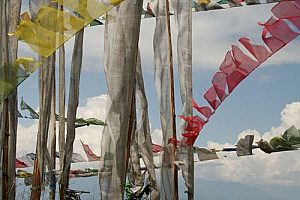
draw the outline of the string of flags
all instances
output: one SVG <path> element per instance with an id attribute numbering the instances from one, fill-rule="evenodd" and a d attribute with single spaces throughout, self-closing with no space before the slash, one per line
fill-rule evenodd
<path id="1" fill-rule="evenodd" d="M 273 16 L 265 23 L 257 23 L 261 26 L 263 26 L 262 39 L 266 46 L 255 44 L 249 39 L 242 36 L 239 40 L 240 44 L 246 48 L 247 50 L 255 59 L 253 59 L 247 55 L 236 45 L 232 45 L 231 49 L 226 54 L 224 59 L 219 68 L 219 71 L 215 73 L 212 79 L 212 86 L 208 89 L 204 95 L 204 99 L 207 101 L 208 105 L 202 106 L 198 105 L 194 99 L 193 104 L 193 108 L 204 117 L 197 116 L 199 115 L 189 117 L 185 116 L 178 116 L 186 122 L 185 132 L 182 135 L 184 140 L 178 141 L 171 140 L 172 143 L 182 143 L 186 145 L 193 145 L 203 127 L 221 104 L 238 85 L 243 80 L 262 63 L 286 45 L 300 34 L 300 0 L 296 0 L 294 1 L 282 1 L 275 5 L 272 9 Z M 298 30 L 293 30 L 295 26 Z M 294 27 L 290 26 L 290 22 Z"/>
<path id="2" fill-rule="evenodd" d="M 92 125 L 101 126 L 106 126 L 106 123 L 98 119 L 94 118 L 86 118 L 88 119 L 80 118 L 76 118 L 75 123 L 75 128 L 79 128 L 80 127 Z M 22 98 L 21 103 L 20 101 L 20 106 L 21 110 L 26 110 L 29 112 L 29 116 L 23 116 L 18 110 L 18 116 L 19 118 L 34 119 L 39 119 L 39 115 L 38 113 L 34 111 L 34 109 L 29 106 Z M 56 114 L 55 113 L 56 121 L 59 121 L 59 116 Z M 65 120 L 66 121 L 67 121 L 66 117 Z"/>
<path id="3" fill-rule="evenodd" d="M 18 37 L 20 41 L 22 41 L 29 45 L 32 50 L 45 58 L 54 53 L 61 45 L 67 41 L 81 29 L 88 25 L 90 26 L 103 25 L 105 22 L 105 13 L 115 6 L 121 3 L 124 0 L 84 0 L 79 2 L 77 1 L 65 0 L 55 0 L 59 5 L 63 5 L 66 9 L 62 11 L 48 6 L 43 6 L 37 10 L 33 10 L 34 16 L 30 16 L 28 12 L 24 12 L 21 16 L 20 22 L 15 32 L 14 31 L 8 35 Z M 43 63 L 32 58 L 20 58 L 14 63 L 6 64 L 0 67 L 0 105 L 6 97 L 34 71 Z M 194 0 L 193 7 L 194 12 L 202 11 L 206 11 L 218 9 L 223 9 L 248 5 L 254 5 L 277 2 L 279 0 L 268 0 L 261 2 L 258 0 L 245 0 L 245 3 L 241 0 L 223 0 L 219 1 L 203 0 Z M 155 17 L 155 12 L 157 0 L 152 0 L 147 3 L 147 7 L 142 11 L 142 18 Z M 39 6 L 32 6 L 35 8 L 39 8 Z"/>

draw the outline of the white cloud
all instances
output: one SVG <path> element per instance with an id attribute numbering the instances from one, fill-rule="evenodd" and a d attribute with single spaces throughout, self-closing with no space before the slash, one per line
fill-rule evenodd
<path id="1" fill-rule="evenodd" d="M 79 153 L 85 156 L 84 152 L 81 145 L 80 140 L 89 145 L 94 152 L 98 155 L 101 153 L 101 147 L 100 147 L 102 135 L 103 127 L 101 126 L 95 126 L 91 125 L 87 127 L 81 127 L 76 129 L 76 137 L 74 143 L 74 152 Z M 35 152 L 36 138 L 38 127 L 38 121 L 36 120 L 33 124 L 27 127 L 23 126 L 19 124 L 18 129 L 17 152 L 17 156 L 21 156 L 27 153 Z M 99 95 L 101 96 L 91 97 L 87 99 L 85 104 L 78 107 L 77 113 L 77 117 L 88 118 L 93 117 L 105 121 L 106 111 L 106 101 L 107 95 Z M 153 143 L 160 144 L 162 143 L 162 137 L 161 130 L 155 129 L 151 135 L 153 139 Z M 57 130 L 58 132 L 58 125 Z M 58 145 L 57 148 L 58 151 Z"/>
<path id="2" fill-rule="evenodd" d="M 84 156 L 85 154 L 81 146 L 80 139 L 85 143 L 89 144 L 90 146 L 96 154 L 100 154 L 100 144 L 103 127 L 99 126 L 95 126 L 91 125 L 87 127 L 81 127 L 76 129 L 76 137 L 74 143 L 74 152 L 79 153 Z M 38 127 L 38 121 L 35 121 L 31 126 L 27 127 L 23 126 L 19 124 L 18 130 L 17 151 L 17 155 L 20 156 L 30 152 L 35 152 L 36 138 Z M 105 120 L 106 112 L 106 95 L 100 95 L 100 96 L 88 98 L 85 105 L 78 106 L 77 117 L 88 118 L 93 117 L 99 119 L 103 121 Z M 58 125 L 57 127 L 57 136 L 58 134 Z M 58 144 L 57 147 L 58 150 Z"/>
<path id="3" fill-rule="evenodd" d="M 284 184 L 289 185 L 296 184 L 300 184 L 300 178 L 299 174 L 300 170 L 300 161 L 299 159 L 300 151 L 281 152 L 279 153 L 267 154 L 258 149 L 253 151 L 254 156 L 238 157 L 233 153 L 220 153 L 219 155 L 221 159 L 216 161 L 202 162 L 196 164 L 202 166 L 197 168 L 200 171 L 194 174 L 197 176 L 208 179 L 232 181 L 251 184 Z M 300 128 L 300 122 L 299 118 L 300 114 L 300 102 L 295 102 L 287 105 L 281 112 L 281 119 L 282 123 L 276 127 L 272 127 L 270 131 L 265 133 L 259 133 L 258 131 L 249 129 L 242 132 L 238 135 L 237 139 L 241 138 L 248 134 L 253 134 L 255 137 L 254 141 L 258 141 L 261 137 L 268 140 L 274 136 L 282 134 L 284 131 L 292 125 L 294 125 L 298 128 Z M 216 149 L 224 147 L 233 146 L 233 144 L 218 144 L 211 141 L 207 143 L 208 148 L 216 148 Z M 226 158 L 222 157 L 226 154 Z"/>

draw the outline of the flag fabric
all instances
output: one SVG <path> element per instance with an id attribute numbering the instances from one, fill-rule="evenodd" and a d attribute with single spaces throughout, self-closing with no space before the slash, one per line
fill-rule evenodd
<path id="1" fill-rule="evenodd" d="M 298 28 L 300 27 L 300 0 L 296 0 L 294 1 L 281 1 L 272 8 L 272 11 L 275 16 L 270 18 L 266 23 L 259 23 L 259 25 L 263 26 L 262 39 L 269 49 L 262 45 L 253 44 L 248 38 L 242 37 L 239 40 L 241 43 L 255 59 L 255 60 L 250 57 L 241 50 L 239 46 L 235 45 L 232 45 L 232 49 L 226 53 L 225 57 L 219 68 L 219 72 L 216 72 L 212 80 L 212 86 L 208 89 L 204 95 L 204 98 L 212 108 L 214 110 L 212 114 L 224 100 L 238 85 L 245 78 L 262 63 L 273 54 L 299 35 L 299 32 L 295 32 L 291 25 L 291 23 Z M 258 145 L 267 152 L 276 151 L 269 143 L 262 141 Z M 202 114 L 210 117 L 211 113 L 205 113 L 205 115 L 201 109 L 207 106 L 201 106 L 201 107 L 194 103 L 194 108 Z M 281 143 L 284 147 L 284 141 L 278 138 L 271 143 L 281 146 Z M 199 134 L 185 134 L 189 136 L 194 142 Z M 259 3 L 259 1 L 256 0 L 252 1 L 246 1 L 246 4 L 251 5 Z M 268 1 L 267 3 L 274 2 L 272 1 Z M 286 21 L 290 21 L 290 23 Z"/>
<path id="2" fill-rule="evenodd" d="M 242 138 L 238 141 L 236 150 L 237 156 L 243 156 L 252 155 L 252 146 L 254 138 L 254 135 L 246 135 L 245 138 Z"/>
<path id="3" fill-rule="evenodd" d="M 223 72 L 218 72 L 213 76 L 212 83 L 214 88 L 220 101 L 222 102 L 226 98 L 228 94 L 226 93 L 227 85 L 226 77 L 227 75 Z"/>
<path id="4" fill-rule="evenodd" d="M 226 54 L 224 59 L 219 68 L 220 71 L 225 73 L 226 75 L 230 75 L 236 68 L 236 64 L 234 59 L 232 55 L 232 51 L 228 51 Z"/>
<path id="5" fill-rule="evenodd" d="M 219 159 L 216 153 L 216 151 L 207 149 L 205 148 L 196 148 L 196 150 L 198 157 L 199 161 L 203 161 L 212 160 Z"/>
<path id="6" fill-rule="evenodd" d="M 152 144 L 152 152 L 155 153 L 159 153 L 163 151 L 163 147 L 160 145 L 156 144 Z"/>
<path id="7" fill-rule="evenodd" d="M 18 159 L 16 159 L 16 165 L 15 163 L 17 169 L 18 168 L 25 168 L 30 167 L 25 163 L 23 162 Z"/>
<path id="8" fill-rule="evenodd" d="M 237 46 L 236 45 L 232 45 L 232 50 L 233 56 L 235 60 L 237 68 L 246 73 L 244 74 L 247 75 L 253 71 L 257 66 L 258 68 L 259 63 L 248 56 Z"/>
<path id="9" fill-rule="evenodd" d="M 282 19 L 278 19 L 278 20 L 272 17 L 265 23 L 260 23 L 260 25 L 264 26 L 264 28 L 262 34 L 262 38 L 263 40 L 273 53 L 277 52 L 280 49 L 297 36 L 299 35 L 299 34 L 293 31 L 286 22 Z M 267 35 L 268 34 L 271 36 L 267 37 Z M 281 5 L 281 2 L 278 4 Z"/>
<path id="10" fill-rule="evenodd" d="M 80 154 L 76 153 L 72 153 L 72 158 L 71 162 L 74 163 L 82 162 L 86 162 L 86 158 L 85 160 L 84 157 Z"/>
<path id="11" fill-rule="evenodd" d="M 271 56 L 271 53 L 265 46 L 252 44 L 250 40 L 250 39 L 243 37 L 239 39 L 239 42 L 255 57 L 259 63 L 260 63 L 264 62 L 267 58 Z"/>
<path id="12" fill-rule="evenodd" d="M 90 148 L 88 144 L 85 144 L 80 140 L 81 143 L 84 151 L 88 159 L 88 161 L 98 161 L 100 160 L 100 156 L 97 156 Z"/>
<path id="13" fill-rule="evenodd" d="M 167 21 L 167 8 L 166 1 L 158 1 L 156 6 L 154 12 L 156 16 L 156 23 L 153 41 L 154 57 L 154 77 L 156 88 L 160 109 L 161 129 L 162 127 L 163 142 L 162 146 L 166 149 L 162 152 L 161 158 L 162 160 L 161 177 L 160 190 L 161 194 L 160 198 L 168 200 L 169 199 L 174 199 L 174 195 L 175 193 L 173 185 L 174 181 L 174 168 L 173 145 L 169 143 L 169 139 L 173 138 L 173 120 L 171 104 L 171 84 L 170 69 L 169 67 L 172 61 L 170 61 L 171 57 L 171 47 L 169 43 L 168 44 L 169 39 Z"/>
<path id="14" fill-rule="evenodd" d="M 247 76 L 244 71 L 237 69 L 235 70 L 231 73 L 231 74 L 226 77 L 228 86 L 228 90 L 230 94 L 234 89 L 235 88 L 236 88 L 239 83 L 247 77 Z"/>
<path id="15" fill-rule="evenodd" d="M 39 114 L 32 109 L 23 99 L 23 97 L 20 103 L 20 106 L 21 110 L 28 110 L 29 112 L 30 117 L 33 119 L 39 119 Z"/>
<path id="16" fill-rule="evenodd" d="M 298 150 L 296 149 L 300 148 L 300 132 L 295 126 L 291 126 L 290 128 L 286 130 L 283 134 L 278 136 L 274 136 L 269 142 L 267 141 L 262 140 L 262 139 L 258 142 L 257 143 L 260 149 L 266 153 L 271 153 L 276 152 L 283 151 Z"/>
<path id="17" fill-rule="evenodd" d="M 221 103 L 217 98 L 217 94 L 214 87 L 213 86 L 209 88 L 204 95 L 204 99 L 206 99 L 210 106 L 215 110 L 216 110 Z"/>
<path id="18" fill-rule="evenodd" d="M 126 179 L 126 160 L 128 157 L 126 148 L 130 138 L 131 131 L 129 125 L 130 120 L 129 116 L 133 107 L 133 101 L 135 94 L 134 89 L 135 85 L 137 57 L 138 53 L 138 45 L 141 15 L 143 1 L 127 0 L 110 11 L 106 16 L 104 51 L 104 67 L 108 90 L 107 109 L 106 120 L 107 126 L 104 126 L 101 144 L 101 158 L 99 175 L 100 191 L 100 195 L 101 199 L 123 199 L 124 191 L 124 187 Z"/>
<path id="19" fill-rule="evenodd" d="M 213 113 L 212 109 L 208 106 L 204 106 L 200 107 L 193 98 L 192 100 L 192 104 L 194 109 L 195 109 L 204 116 L 208 119 L 210 118 L 210 117 Z"/>
<path id="20" fill-rule="evenodd" d="M 80 118 L 76 118 L 75 123 L 75 128 L 83 127 L 84 126 L 94 125 L 101 126 L 105 126 L 106 124 L 102 121 L 98 119 L 94 118 L 86 118 L 88 119 Z M 29 111 L 30 119 L 39 119 L 39 115 L 38 113 L 34 111 L 34 109 L 29 106 L 22 98 L 20 105 L 21 110 L 27 110 Z M 59 117 L 56 113 L 55 115 L 56 121 L 59 121 Z M 20 115 L 24 118 L 29 118 L 26 116 L 22 116 L 20 112 Z M 64 119 L 67 121 L 67 118 Z"/>
<path id="21" fill-rule="evenodd" d="M 140 109 L 137 109 L 137 124 L 135 132 L 135 140 L 137 143 L 138 148 L 137 149 L 139 153 L 142 158 L 148 172 L 148 179 L 153 189 L 150 195 L 152 199 L 159 199 L 159 189 L 157 180 L 156 175 L 154 161 L 153 159 L 154 153 L 158 153 L 157 149 L 158 150 L 162 151 L 162 146 L 153 144 L 152 141 L 150 131 L 150 124 L 148 114 L 148 104 L 144 86 L 144 83 L 141 64 L 140 51 L 137 58 L 136 77 L 136 85 L 135 89 L 136 95 L 136 103 L 140 105 Z"/>
<path id="22" fill-rule="evenodd" d="M 57 3 L 81 15 L 81 18 L 70 12 L 66 12 L 55 9 L 51 7 L 49 1 L 43 0 L 33 0 L 30 4 L 30 11 L 32 15 L 32 19 L 22 19 L 16 31 L 12 34 L 18 37 L 28 44 L 32 49 L 34 51 L 45 57 L 50 56 L 55 50 L 79 31 L 94 20 L 108 11 L 116 5 L 117 5 L 124 0 L 103 0 L 99 1 L 95 0 L 84 0 L 80 1 L 66 0 L 56 0 L 52 2 Z"/>
<path id="23" fill-rule="evenodd" d="M 284 132 L 282 136 L 282 137 L 290 143 L 293 147 L 300 148 L 300 131 L 294 126 L 292 126 Z"/>
<path id="24" fill-rule="evenodd" d="M 34 164 L 35 155 L 34 153 L 30 153 L 28 154 L 27 154 L 23 156 L 16 158 L 19 160 L 27 165 L 27 166 L 32 167 Z"/>
<path id="25" fill-rule="evenodd" d="M 83 28 L 108 11 L 115 6 L 121 3 L 124 0 L 84 0 L 80 1 L 66 0 L 58 0 L 51 2 L 47 0 L 31 0 L 29 3 L 29 9 L 31 13 L 31 19 L 26 11 L 20 16 L 28 16 L 26 17 L 21 17 L 21 19 L 18 26 L 16 26 L 16 30 L 9 30 L 11 31 L 8 35 L 12 36 L 13 35 L 17 37 L 28 45 L 35 52 L 44 57 L 48 57 L 53 54 L 53 52 Z M 0 103 L 24 80 L 34 71 L 39 67 L 37 67 L 29 72 L 25 73 L 23 69 L 20 67 L 14 71 L 18 71 L 11 81 L 6 81 L 9 79 L 0 76 Z M 75 11 L 73 12 L 66 12 L 51 8 L 54 2 L 64 6 L 70 10 Z M 4 66 L 2 63 L 0 65 L 0 72 Z M 83 19 L 73 13 L 79 13 Z M 17 64 L 15 68 L 19 67 Z"/>
<path id="26" fill-rule="evenodd" d="M 192 8 L 193 0 L 189 0 L 183 1 L 179 0 L 175 0 L 173 4 L 175 18 L 178 30 L 177 41 L 178 74 L 179 75 L 180 91 L 182 107 L 182 115 L 189 116 L 193 116 L 193 104 L 192 81 Z M 189 195 L 194 196 L 193 192 L 194 190 L 194 158 L 193 154 L 192 147 L 188 145 L 176 149 L 176 162 L 180 162 L 187 167 L 182 167 L 182 173 L 186 186 L 191 194 Z M 186 124 L 181 127 L 179 127 L 182 137 L 186 137 L 184 136 L 185 130 L 184 129 Z M 182 139 L 185 140 L 185 138 Z"/>

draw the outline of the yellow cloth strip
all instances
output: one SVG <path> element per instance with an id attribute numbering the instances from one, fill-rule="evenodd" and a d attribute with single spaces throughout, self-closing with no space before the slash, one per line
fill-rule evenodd
<path id="1" fill-rule="evenodd" d="M 200 4 L 203 4 L 208 5 L 210 2 L 210 0 L 198 0 L 199 5 Z"/>
<path id="2" fill-rule="evenodd" d="M 70 12 L 60 11 L 52 7 L 42 6 L 39 11 L 36 17 L 33 21 L 27 17 L 22 19 L 19 25 L 16 30 L 12 35 L 14 35 L 18 37 L 25 42 L 28 43 L 32 50 L 44 57 L 48 57 L 57 49 L 80 30 L 90 23 L 95 19 L 104 14 L 116 5 L 117 5 L 124 0 L 56 0 L 56 2 L 81 15 L 80 17 L 76 16 L 75 13 Z"/>
<path id="3" fill-rule="evenodd" d="M 55 52 L 59 47 L 73 36 L 80 30 L 97 18 L 109 11 L 109 10 L 120 3 L 124 0 L 56 0 L 56 2 L 76 12 L 60 11 L 52 7 L 42 6 L 34 20 L 32 20 L 27 12 L 26 12 L 21 15 L 21 20 L 15 32 L 8 34 L 16 36 L 30 46 L 33 51 L 46 58 Z M 14 64 L 6 64 L 0 67 L 0 105 L 11 92 L 14 89 L 42 64 L 31 58 L 19 58 Z M 80 16 L 75 15 L 80 13 Z"/>
<path id="4" fill-rule="evenodd" d="M 30 58 L 20 57 L 22 58 L 18 58 L 15 63 L 17 65 L 20 67 L 22 67 L 27 74 L 29 74 L 33 72 L 38 68 L 41 66 L 42 62 L 40 62 L 34 59 L 35 58 Z"/>
<path id="5" fill-rule="evenodd" d="M 108 11 L 109 10 L 123 1 L 124 0 L 101 0 L 103 1 L 97 0 L 55 0 L 55 2 L 77 12 L 86 20 L 90 22 L 97 18 Z"/>
<path id="6" fill-rule="evenodd" d="M 42 63 L 35 60 L 36 59 L 30 58 L 19 58 L 14 62 L 16 63 L 7 63 L 2 66 L 0 66 L 0 105 L 3 101 L 11 92 L 14 89 L 24 80 L 29 76 L 29 74 L 36 70 Z"/>

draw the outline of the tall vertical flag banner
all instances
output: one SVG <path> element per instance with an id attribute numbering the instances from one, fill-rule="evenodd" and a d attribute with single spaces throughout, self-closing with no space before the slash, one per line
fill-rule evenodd
<path id="1" fill-rule="evenodd" d="M 177 43 L 178 68 L 178 72 L 180 85 L 180 91 L 183 110 L 182 109 L 182 114 L 186 116 L 193 116 L 192 97 L 193 97 L 192 90 L 192 4 L 192 0 L 183 1 L 179 0 L 174 0 L 174 6 L 175 18 L 178 30 Z M 192 147 L 188 146 L 182 146 L 177 149 L 177 156 L 176 160 L 180 160 L 182 172 L 188 191 L 188 199 L 193 199 L 194 193 L 193 189 L 194 187 L 194 151 Z M 181 132 L 183 133 L 185 128 L 179 127 Z M 187 165 L 182 168 L 182 164 Z"/>
<path id="2" fill-rule="evenodd" d="M 104 127 L 101 145 L 101 158 L 99 176 L 101 199 L 123 199 L 125 181 L 126 177 L 126 150 L 130 137 L 129 138 L 131 116 L 132 98 L 134 94 L 136 67 L 137 61 L 141 14 L 143 1 L 128 0 L 110 11 L 106 16 L 104 51 L 104 67 L 108 90 L 108 94 L 106 120 L 107 126 Z"/>
<path id="3" fill-rule="evenodd" d="M 161 182 L 160 187 L 161 197 L 159 198 L 168 200 L 174 199 L 174 190 L 173 186 L 174 182 L 174 165 L 173 148 L 169 141 L 173 136 L 173 128 L 172 126 L 173 120 L 171 104 L 171 91 L 170 62 L 170 55 L 169 51 L 171 51 L 168 42 L 169 37 L 167 27 L 168 20 L 167 19 L 167 6 L 165 0 L 157 1 L 157 6 L 155 7 L 156 19 L 156 24 L 153 42 L 155 67 L 154 76 L 157 94 L 160 107 L 160 111 L 161 125 L 163 137 L 163 145 L 166 150 L 162 152 L 161 160 L 162 164 L 161 173 Z"/>

